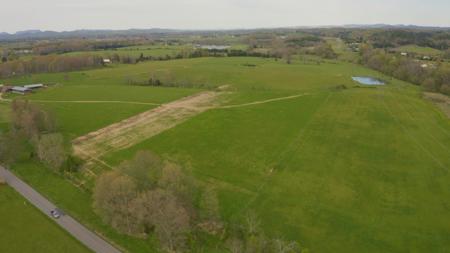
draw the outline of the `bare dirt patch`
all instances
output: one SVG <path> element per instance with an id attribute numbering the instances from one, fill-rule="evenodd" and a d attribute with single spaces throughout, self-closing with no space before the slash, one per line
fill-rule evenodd
<path id="1" fill-rule="evenodd" d="M 212 91 L 208 91 L 200 93 L 166 104 L 111 125 L 78 138 L 73 141 L 73 145 L 75 154 L 83 158 L 97 158 L 106 153 L 127 148 L 158 134 L 179 124 L 207 110 L 218 106 L 219 102 L 218 97 L 224 92 Z"/>

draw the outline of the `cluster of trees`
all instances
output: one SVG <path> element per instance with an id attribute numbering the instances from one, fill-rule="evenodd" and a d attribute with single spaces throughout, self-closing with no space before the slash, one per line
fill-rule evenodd
<path id="1" fill-rule="evenodd" d="M 323 42 L 313 47 L 311 50 L 307 50 L 306 53 L 307 53 L 319 56 L 326 59 L 336 59 L 337 57 L 337 55 L 333 49 L 331 45 L 325 42 Z"/>
<path id="2" fill-rule="evenodd" d="M 297 243 L 278 239 L 273 240 L 265 236 L 259 225 L 259 221 L 254 214 L 246 216 L 243 223 L 241 222 L 226 226 L 221 219 L 219 209 L 220 205 L 217 193 L 213 187 L 203 185 L 195 180 L 179 166 L 173 163 L 163 160 L 158 156 L 148 151 L 139 151 L 133 159 L 121 163 L 116 170 L 102 174 L 97 180 L 93 196 L 94 201 L 93 205 L 94 209 L 103 219 L 107 223 L 120 232 L 129 235 L 144 238 L 155 236 L 158 240 L 162 250 L 170 252 L 183 252 L 198 246 L 195 238 L 204 232 L 223 240 L 223 246 L 232 252 L 241 253 L 265 252 L 269 253 L 290 252 L 288 253 L 303 252 Z"/>
<path id="3" fill-rule="evenodd" d="M 421 66 L 421 62 L 408 58 L 387 53 L 385 50 L 379 49 L 375 49 L 369 45 L 362 45 L 360 50 L 362 63 L 369 67 L 377 70 L 387 75 L 422 86 L 425 90 L 436 92 L 440 92 L 444 94 L 450 95 L 450 69 L 448 65 L 436 63 L 436 66 L 430 66 L 425 68 Z"/>
<path id="4" fill-rule="evenodd" d="M 141 151 L 132 160 L 123 162 L 117 170 L 103 174 L 97 181 L 94 191 L 94 208 L 105 221 L 119 231 L 132 236 L 146 237 L 153 233 L 158 239 L 162 247 L 168 251 L 179 251 L 186 248 L 188 241 L 188 237 L 193 228 L 194 221 L 197 217 L 194 209 L 195 198 L 198 194 L 198 190 L 192 178 L 183 172 L 179 166 L 162 160 L 151 152 Z M 205 209 L 211 213 L 211 217 L 203 217 L 206 219 L 218 217 L 217 210 L 217 200 L 207 202 Z"/>
<path id="5" fill-rule="evenodd" d="M 29 60 L 20 60 L 11 61 L 0 64 L 0 78 L 7 78 L 24 75 L 36 73 L 55 72 L 62 72 L 73 71 L 103 66 L 103 59 L 100 57 L 92 55 L 64 56 L 52 55 L 47 56 L 40 56 L 34 57 Z"/>
<path id="6" fill-rule="evenodd" d="M 11 165 L 21 158 L 27 159 L 31 158 L 35 158 L 56 172 L 71 171 L 77 171 L 81 165 L 80 161 L 70 155 L 68 146 L 65 142 L 62 134 L 57 131 L 55 121 L 51 115 L 40 107 L 25 100 L 14 100 L 11 105 L 12 111 L 11 125 L 9 131 L 0 135 L 0 161 L 7 165 Z"/>
<path id="7" fill-rule="evenodd" d="M 178 87 L 185 88 L 212 88 L 216 86 L 211 84 L 206 81 L 200 78 L 195 80 L 181 79 L 174 77 L 177 76 L 169 70 L 164 72 L 154 71 L 150 71 L 149 75 L 147 79 L 137 76 L 125 76 L 125 82 L 127 85 L 144 86 Z"/>
<path id="8" fill-rule="evenodd" d="M 250 211 L 244 217 L 240 223 L 231 225 L 229 229 L 227 238 L 225 241 L 226 248 L 233 253 L 304 253 L 309 252 L 308 249 L 301 247 L 296 241 L 290 241 L 279 238 L 271 238 L 267 236 L 261 228 L 261 221 L 255 213 Z"/>
<path id="9" fill-rule="evenodd" d="M 412 44 L 425 47 L 429 47 L 441 50 L 447 50 L 450 46 L 450 31 L 417 31 L 401 29 L 394 29 L 392 30 L 383 30 L 372 33 L 367 39 L 375 48 L 386 48 L 395 47 L 399 46 Z"/>
<path id="10" fill-rule="evenodd" d="M 312 47 L 316 45 L 324 42 L 323 39 L 317 36 L 309 35 L 306 35 L 302 36 L 291 36 L 286 39 L 286 42 L 289 46 L 294 47 Z"/>
<path id="11" fill-rule="evenodd" d="M 139 43 L 138 41 L 130 40 L 83 40 L 72 39 L 68 40 L 64 40 L 52 42 L 43 42 L 35 44 L 32 49 L 35 54 L 43 55 L 56 54 L 61 54 L 71 52 L 86 51 L 115 49 L 130 46 Z"/>

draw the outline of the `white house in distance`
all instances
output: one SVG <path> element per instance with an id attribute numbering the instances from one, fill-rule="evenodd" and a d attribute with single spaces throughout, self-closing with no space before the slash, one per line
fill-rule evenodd
<path id="1" fill-rule="evenodd" d="M 408 56 L 408 53 L 406 52 L 401 52 L 401 56 Z"/>
<path id="2" fill-rule="evenodd" d="M 106 64 L 111 64 L 112 63 L 111 59 L 103 59 L 103 63 Z"/>

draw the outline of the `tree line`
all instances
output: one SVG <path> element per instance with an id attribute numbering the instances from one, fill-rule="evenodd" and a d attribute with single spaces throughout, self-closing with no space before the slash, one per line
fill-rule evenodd
<path id="1" fill-rule="evenodd" d="M 41 107 L 26 100 L 20 100 L 16 99 L 11 104 L 11 121 L 9 130 L 4 133 L 0 133 L 0 162 L 5 165 L 10 166 L 20 160 L 34 159 L 39 161 L 55 172 L 60 173 L 78 171 L 82 161 L 72 156 L 70 146 L 65 140 L 62 134 L 58 132 L 58 129 L 54 119 L 50 113 L 42 109 Z"/>
<path id="2" fill-rule="evenodd" d="M 70 52 L 88 51 L 97 50 L 102 50 L 115 49 L 135 45 L 141 43 L 139 40 L 82 40 L 73 39 L 69 40 L 65 40 L 52 42 L 43 42 L 37 43 L 31 47 L 33 52 L 33 53 L 41 55 L 58 54 L 62 54 Z"/>
<path id="3" fill-rule="evenodd" d="M 21 59 L 7 62 L 0 64 L 0 78 L 9 78 L 17 76 L 27 75 L 37 73 L 64 72 L 81 70 L 86 69 L 99 67 L 103 66 L 103 60 L 101 57 L 92 55 L 65 56 L 55 55 L 50 55 L 48 56 L 37 56 L 27 60 Z"/>
<path id="4" fill-rule="evenodd" d="M 379 71 L 387 75 L 421 86 L 427 91 L 438 92 L 448 95 L 450 95 L 450 67 L 445 64 L 441 64 L 438 62 L 434 62 L 435 66 L 431 66 L 423 67 L 421 62 L 405 57 L 399 57 L 389 53 L 381 49 L 375 49 L 369 45 L 362 45 L 360 50 L 361 58 L 361 63 L 369 67 Z"/>

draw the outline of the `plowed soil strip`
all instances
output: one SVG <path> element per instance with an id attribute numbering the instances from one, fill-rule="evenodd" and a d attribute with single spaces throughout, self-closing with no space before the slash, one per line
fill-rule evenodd
<path id="1" fill-rule="evenodd" d="M 218 99 L 221 92 L 208 91 L 197 94 L 166 104 L 111 125 L 78 138 L 73 141 L 74 151 L 78 156 L 85 158 L 99 157 L 106 153 L 127 148 L 158 134 L 179 124 L 207 110 L 219 106 Z"/>

